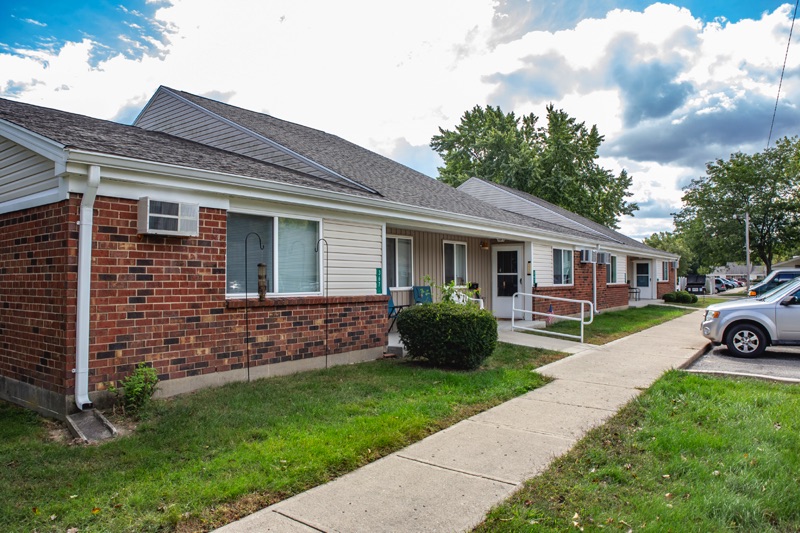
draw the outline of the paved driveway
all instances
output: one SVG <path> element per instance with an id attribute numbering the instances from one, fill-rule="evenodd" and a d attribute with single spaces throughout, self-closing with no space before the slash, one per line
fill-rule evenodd
<path id="1" fill-rule="evenodd" d="M 786 381 L 795 381 L 800 382 L 800 347 L 770 347 L 761 357 L 753 358 L 742 358 L 731 356 L 725 346 L 714 347 L 708 354 L 701 357 L 690 366 L 688 370 L 701 372 L 742 375 L 760 377 L 764 377 Z"/>

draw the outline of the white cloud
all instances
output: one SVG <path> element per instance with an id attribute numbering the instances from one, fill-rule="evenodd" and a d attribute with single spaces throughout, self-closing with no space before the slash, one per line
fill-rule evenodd
<path id="1" fill-rule="evenodd" d="M 160 83 L 198 94 L 230 94 L 229 103 L 325 130 L 386 154 L 408 154 L 409 161 L 426 161 L 426 170 L 435 164 L 419 152 L 440 127 L 453 128 L 466 110 L 502 95 L 519 115 L 532 112 L 541 117 L 549 101 L 587 124 L 597 124 L 606 141 L 603 164 L 616 171 L 626 167 L 634 178 L 634 200 L 645 202 L 656 200 L 679 206 L 681 181 L 702 173 L 707 153 L 698 149 L 719 150 L 711 157 L 724 157 L 753 141 L 748 138 L 725 138 L 733 132 L 721 131 L 713 140 L 689 139 L 705 116 L 713 119 L 736 112 L 749 119 L 759 115 L 745 112 L 775 95 L 788 32 L 789 5 L 754 21 L 701 23 L 688 10 L 657 3 L 640 12 L 614 9 L 603 18 L 581 20 L 573 29 L 553 32 L 535 31 L 497 45 L 494 33 L 495 0 L 409 0 L 398 5 L 364 0 L 252 1 L 228 0 L 221 10 L 218 2 L 175 0 L 174 5 L 161 7 L 152 22 L 164 30 L 165 42 L 149 39 L 154 51 L 134 60 L 118 55 L 91 67 L 91 52 L 97 44 L 88 38 L 55 50 L 21 50 L 0 54 L 0 92 L 29 102 L 109 119 L 144 103 Z M 634 235 L 671 228 L 669 218 L 635 219 L 622 223 Z M 784 80 L 784 100 L 797 102 L 800 92 L 796 78 Z M 638 148 L 655 135 L 658 131 L 659 141 L 649 152 Z M 800 52 L 789 55 L 789 69 L 800 67 Z M 662 77 L 652 88 L 636 85 Z M 694 155 L 680 142 L 698 147 Z"/>

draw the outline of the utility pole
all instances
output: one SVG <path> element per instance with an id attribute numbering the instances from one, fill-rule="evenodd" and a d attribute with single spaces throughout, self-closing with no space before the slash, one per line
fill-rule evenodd
<path id="1" fill-rule="evenodd" d="M 746 267 L 747 271 L 746 282 L 746 291 L 749 297 L 750 287 L 751 268 L 750 255 L 749 228 L 750 222 L 749 211 L 745 211 L 745 234 L 746 256 Z"/>

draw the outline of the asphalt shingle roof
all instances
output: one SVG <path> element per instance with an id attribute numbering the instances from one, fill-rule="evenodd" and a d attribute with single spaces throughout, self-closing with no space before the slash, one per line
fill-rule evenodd
<path id="1" fill-rule="evenodd" d="M 491 183 L 481 180 L 497 188 L 507 192 L 519 198 L 556 213 L 571 221 L 576 224 L 583 226 L 593 231 L 601 234 L 609 239 L 624 245 L 652 252 L 659 251 L 621 233 L 589 219 L 560 207 L 547 201 L 525 192 L 521 191 L 496 183 Z"/>
<path id="2" fill-rule="evenodd" d="M 181 91 L 164 88 L 215 114 L 267 138 L 344 176 L 379 192 L 382 197 L 389 201 L 463 215 L 470 215 L 498 222 L 556 233 L 565 234 L 564 227 L 498 208 L 460 191 L 444 183 L 332 134 L 319 130 Z M 604 238 L 588 231 L 584 232 L 570 228 L 568 232 L 571 236 L 596 240 Z"/>
<path id="3" fill-rule="evenodd" d="M 15 124 L 49 139 L 69 149 L 75 149 L 209 171 L 274 181 L 313 188 L 366 196 L 377 196 L 357 188 L 341 185 L 250 158 L 166 134 L 53 109 L 28 104 L 0 98 L 0 119 Z"/>

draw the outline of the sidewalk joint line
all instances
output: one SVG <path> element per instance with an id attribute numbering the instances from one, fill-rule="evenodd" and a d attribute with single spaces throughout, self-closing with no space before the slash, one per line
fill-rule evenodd
<path id="1" fill-rule="evenodd" d="M 436 468 L 469 476 L 470 477 L 484 479 L 512 486 L 513 487 L 519 486 L 521 483 L 514 482 L 485 475 L 448 467 L 434 463 L 396 453 L 396 456 L 403 459 Z"/>
<path id="2" fill-rule="evenodd" d="M 327 530 L 322 529 L 306 522 L 289 515 L 277 509 L 274 509 L 271 511 L 292 521 L 303 525 L 321 533 L 327 533 Z"/>

